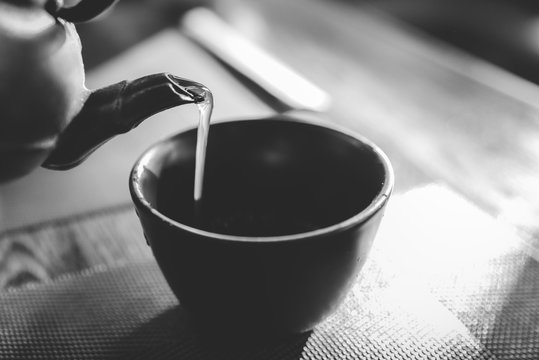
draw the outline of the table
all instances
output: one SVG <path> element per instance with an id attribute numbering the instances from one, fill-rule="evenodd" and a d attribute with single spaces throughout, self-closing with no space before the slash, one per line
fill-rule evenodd
<path id="1" fill-rule="evenodd" d="M 395 167 L 397 186 L 368 265 L 345 306 L 315 332 L 275 346 L 255 357 L 269 358 L 337 358 L 434 358 L 535 359 L 539 357 L 539 236 L 536 219 L 539 212 L 539 165 L 537 88 L 494 67 L 436 41 L 366 6 L 319 1 L 230 1 L 216 6 L 221 15 L 252 39 L 329 92 L 335 101 L 326 117 L 374 140 L 387 152 Z M 16 358 L 29 358 L 32 352 L 66 358 L 143 357 L 153 351 L 155 358 L 171 358 L 187 354 L 195 358 L 210 358 L 212 354 L 201 354 L 182 324 L 183 314 L 160 277 L 129 200 L 126 183 L 130 164 L 151 142 L 193 124 L 194 109 L 180 108 L 160 114 L 135 131 L 109 143 L 78 169 L 62 174 L 41 170 L 18 182 L 1 187 L 3 232 L 0 238 L 0 319 L 0 353 Z M 230 117 L 263 116 L 273 112 L 216 62 L 174 29 L 169 29 L 154 36 L 89 74 L 88 82 L 93 87 L 151 72 L 168 71 L 206 83 L 216 94 L 216 122 Z M 45 339 L 48 345 L 23 341 L 30 336 Z M 79 336 L 65 340 L 66 328 Z M 82 313 L 73 298 L 86 306 Z M 187 336 L 170 339 L 171 332 Z M 134 296 L 117 300 L 122 293 Z M 110 303 L 112 312 L 103 308 Z M 87 323 L 88 314 L 96 315 Z"/>

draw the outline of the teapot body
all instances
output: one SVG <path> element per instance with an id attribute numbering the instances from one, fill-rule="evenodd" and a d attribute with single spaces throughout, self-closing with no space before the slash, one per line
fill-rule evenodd
<path id="1" fill-rule="evenodd" d="M 14 6 L 0 1 L 0 182 L 22 176 L 41 164 L 55 146 L 57 138 L 71 120 L 81 109 L 89 93 L 84 84 L 84 69 L 82 59 L 80 40 L 73 24 L 54 18 L 41 9 Z"/>

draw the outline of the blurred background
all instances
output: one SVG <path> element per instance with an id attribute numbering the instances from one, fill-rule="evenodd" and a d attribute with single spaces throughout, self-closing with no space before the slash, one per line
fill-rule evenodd
<path id="1" fill-rule="evenodd" d="M 534 83 L 539 83 L 539 2 L 531 0 L 344 0 L 311 0 L 315 1 L 340 2 L 351 4 L 359 11 L 375 9 L 426 34 L 488 61 Z M 260 0 L 226 1 L 196 0 L 122 0 L 116 6 L 115 10 L 90 23 L 77 25 L 84 45 L 84 56 L 87 68 L 91 68 L 157 32 L 167 27 L 174 27 L 183 13 L 194 6 L 207 5 L 225 14 L 231 12 L 235 9 L 262 2 Z"/>

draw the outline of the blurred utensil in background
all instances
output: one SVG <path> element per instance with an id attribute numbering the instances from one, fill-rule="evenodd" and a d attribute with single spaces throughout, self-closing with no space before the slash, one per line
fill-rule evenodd
<path id="1" fill-rule="evenodd" d="M 278 112 L 293 110 L 307 110 L 322 112 L 329 108 L 331 101 L 330 95 L 286 65 L 266 52 L 229 25 L 210 9 L 198 7 L 185 12 L 180 21 L 180 30 L 196 43 L 205 49 L 247 86 L 262 100 Z"/>

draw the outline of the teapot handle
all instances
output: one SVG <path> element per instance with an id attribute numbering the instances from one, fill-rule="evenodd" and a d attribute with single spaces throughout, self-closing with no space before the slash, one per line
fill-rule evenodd
<path id="1" fill-rule="evenodd" d="M 88 21 L 94 18 L 103 12 L 119 0 L 82 0 L 75 6 L 65 8 L 61 6 L 64 1 L 58 0 L 49 0 L 46 5 L 46 8 L 49 13 L 55 17 L 64 19 L 66 21 L 75 23 Z"/>

